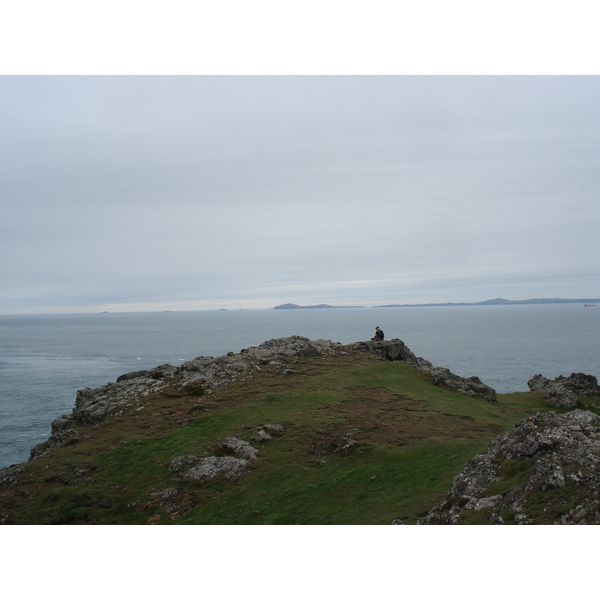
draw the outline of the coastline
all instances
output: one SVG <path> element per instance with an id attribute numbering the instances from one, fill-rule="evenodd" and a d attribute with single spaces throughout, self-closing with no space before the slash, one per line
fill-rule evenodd
<path id="1" fill-rule="evenodd" d="M 595 378 L 549 381 L 542 377 L 532 378 L 530 393 L 498 395 L 476 377 L 462 378 L 415 355 L 401 340 L 345 344 L 291 335 L 214 358 L 200 356 L 177 367 L 166 364 L 151 369 L 126 373 L 104 387 L 80 389 L 72 412 L 54 419 L 50 438 L 32 449 L 29 461 L 0 470 L 0 523 L 12 524 L 443 524 L 490 522 L 501 525 L 508 519 L 520 524 L 586 523 L 600 508 L 600 477 L 594 467 L 599 456 L 587 441 L 600 434 L 600 389 Z M 527 507 L 511 476 L 506 479 L 507 497 L 486 491 L 489 485 L 502 479 L 515 459 L 523 461 L 523 473 L 534 483 L 548 479 L 546 500 L 551 512 L 539 511 L 537 502 Z M 572 473 L 580 481 L 564 507 L 564 478 Z M 552 428 L 554 462 L 549 462 L 543 440 Z M 575 435 L 586 451 L 574 456 L 571 446 Z M 408 505 L 398 502 L 399 489 L 408 500 Z M 588 493 L 582 505 L 579 495 Z M 433 497 L 430 482 L 436 481 Z"/>

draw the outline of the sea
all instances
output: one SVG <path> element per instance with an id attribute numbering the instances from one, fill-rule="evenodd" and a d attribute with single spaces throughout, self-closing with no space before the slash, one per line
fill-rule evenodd
<path id="1" fill-rule="evenodd" d="M 230 310 L 186 312 L 72 314 L 0 316 L 0 468 L 28 460 L 30 448 L 50 437 L 51 421 L 73 409 L 77 390 L 106 384 L 122 374 L 169 363 L 176 366 L 198 356 L 217 356 L 255 346 L 269 339 L 295 335 L 346 343 L 371 339 L 377 325 L 385 332 L 386 339 L 399 338 L 416 354 L 463 377 L 475 375 L 499 393 L 528 391 L 527 382 L 533 375 L 540 373 L 549 378 L 580 371 L 600 378 L 600 307 L 584 307 L 582 303 L 544 305 L 439 306 L 421 307 L 296 309 L 288 310 Z"/>

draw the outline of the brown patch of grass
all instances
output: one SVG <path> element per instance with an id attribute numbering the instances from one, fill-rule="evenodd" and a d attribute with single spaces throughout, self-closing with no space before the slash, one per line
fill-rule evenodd
<path id="1" fill-rule="evenodd" d="M 341 447 L 343 438 L 350 428 L 359 430 L 351 436 L 363 445 L 402 446 L 417 442 L 425 439 L 478 438 L 484 435 L 494 436 L 502 431 L 502 427 L 493 425 L 477 423 L 472 417 L 464 415 L 453 415 L 426 408 L 422 402 L 392 392 L 385 388 L 354 387 L 345 389 L 349 397 L 339 405 L 330 408 L 328 412 L 343 424 L 329 427 L 316 433 L 310 444 L 312 453 L 328 453 L 328 449 Z"/>

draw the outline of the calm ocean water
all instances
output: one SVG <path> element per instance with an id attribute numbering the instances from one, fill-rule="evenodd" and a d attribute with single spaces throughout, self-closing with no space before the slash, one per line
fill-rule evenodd
<path id="1" fill-rule="evenodd" d="M 476 375 L 499 392 L 528 391 L 527 382 L 536 372 L 550 378 L 574 372 L 584 372 L 600 378 L 600 308 L 586 308 L 579 304 L 539 305 L 301 310 L 227 311 L 21 316 L 0 316 L 0 467 L 27 460 L 31 447 L 49 437 L 51 421 L 62 414 L 71 412 L 78 389 L 102 385 L 129 371 L 149 368 L 166 363 L 178 365 L 197 356 L 217 356 L 258 344 L 269 339 L 297 334 L 313 339 L 323 338 L 344 343 L 370 339 L 377 324 L 383 329 L 387 339 L 400 337 L 415 354 L 465 377 Z"/>

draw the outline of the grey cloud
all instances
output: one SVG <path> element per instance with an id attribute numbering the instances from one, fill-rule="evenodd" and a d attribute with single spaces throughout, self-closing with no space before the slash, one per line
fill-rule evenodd
<path id="1" fill-rule="evenodd" d="M 16 311 L 21 306 L 95 307 L 108 303 L 133 309 L 150 303 L 201 308 L 229 302 L 261 307 L 302 297 L 378 304 L 380 294 L 400 302 L 435 294 L 442 300 L 482 300 L 481 294 L 578 295 L 596 290 L 599 216 L 597 206 L 600 123 L 597 110 L 600 84 L 596 77 L 5 77 L 0 80 L 0 177 L 2 192 L 0 311 Z"/>

